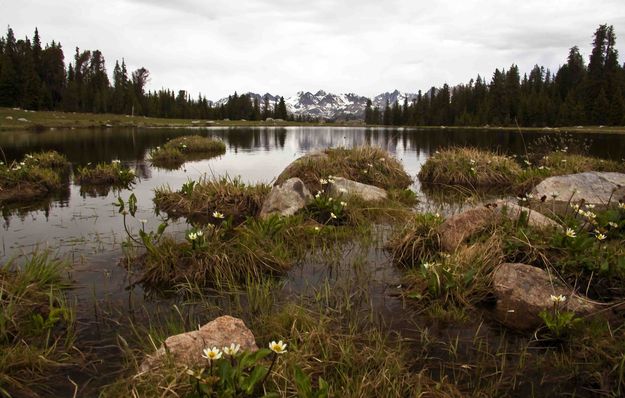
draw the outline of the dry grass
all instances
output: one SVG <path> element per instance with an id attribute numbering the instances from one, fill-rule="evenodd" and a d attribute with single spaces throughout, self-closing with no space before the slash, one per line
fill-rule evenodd
<path id="1" fill-rule="evenodd" d="M 334 149 L 327 149 L 321 153 L 304 156 L 294 162 L 282 172 L 274 184 L 278 185 L 290 178 L 296 177 L 300 178 L 311 192 L 321 191 L 320 179 L 330 176 L 342 177 L 362 183 L 376 186 L 387 190 L 394 188 L 401 189 L 409 187 L 412 183 L 412 179 L 405 171 L 401 163 L 385 150 L 377 147 L 364 146 L 351 149 L 340 148 Z"/>
<path id="2" fill-rule="evenodd" d="M 484 188 L 502 186 L 510 186 L 516 182 L 522 170 L 516 162 L 508 157 L 479 149 L 473 148 L 454 147 L 440 151 L 431 156 L 422 167 L 418 175 L 419 179 L 424 183 L 439 185 L 458 185 L 477 188 Z"/>
<path id="3" fill-rule="evenodd" d="M 611 172 L 625 172 L 625 161 L 617 161 L 601 159 L 577 154 L 573 154 L 561 152 L 552 152 L 548 154 L 540 160 L 540 165 L 547 169 L 550 175 L 559 175 L 579 173 L 588 171 Z"/>
<path id="4" fill-rule="evenodd" d="M 434 214 L 419 214 L 410 219 L 404 228 L 394 235 L 392 239 L 388 242 L 386 247 L 390 252 L 393 259 L 396 264 L 406 267 L 416 267 L 436 256 L 440 249 L 440 238 L 436 230 L 443 220 L 442 218 L 435 215 Z"/>
<path id="5" fill-rule="evenodd" d="M 68 266 L 64 262 L 52 259 L 45 253 L 36 253 L 26 258 L 24 264 L 9 262 L 0 267 L 0 396 L 37 397 L 51 389 L 52 381 L 60 376 L 54 370 L 67 363 L 72 358 L 69 354 L 73 343 L 73 311 L 67 304 L 63 289 L 68 286 L 63 274 Z"/>

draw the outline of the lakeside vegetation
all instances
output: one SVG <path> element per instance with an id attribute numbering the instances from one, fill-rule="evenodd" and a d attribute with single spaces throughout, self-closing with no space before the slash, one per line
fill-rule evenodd
<path id="1" fill-rule="evenodd" d="M 135 170 L 115 161 L 73 167 L 64 156 L 54 151 L 30 153 L 17 162 L 0 162 L 0 203 L 3 213 L 14 205 L 25 219 L 28 202 L 68 188 L 72 177 L 82 193 L 115 191 L 119 228 L 95 229 L 98 246 L 109 238 L 117 251 L 97 252 L 99 273 L 85 284 L 72 282 L 71 264 L 39 250 L 0 265 L 0 397 L 89 396 L 111 397 L 360 397 L 625 396 L 625 196 L 621 192 L 598 204 L 550 190 L 544 197 L 532 197 L 531 190 L 547 177 L 590 171 L 625 172 L 625 159 L 599 159 L 587 155 L 588 144 L 559 134 L 536 139 L 521 156 L 462 146 L 441 148 L 426 159 L 417 176 L 424 187 L 446 196 L 446 188 L 461 191 L 458 211 L 423 207 L 402 161 L 380 147 L 328 148 L 297 158 L 270 184 L 243 182 L 242 177 L 203 177 L 175 186 L 148 187 L 153 203 L 137 203 Z M 287 115 L 283 98 L 272 107 L 246 95 L 230 97 L 227 103 L 214 108 L 203 96 L 194 101 L 184 92 L 143 92 L 150 73 L 143 67 L 128 76 L 124 62 L 115 66 L 113 85 L 109 82 L 101 52 L 78 51 L 66 72 L 60 43 L 42 49 L 37 31 L 33 40 L 14 40 L 11 30 L 0 42 L 0 105 L 0 130 L 6 129 L 249 126 L 288 125 L 301 123 L 260 119 Z M 521 83 L 516 66 L 495 74 L 492 82 L 432 90 L 411 104 L 388 106 L 384 114 L 369 107 L 366 121 L 376 124 L 500 124 L 521 132 L 516 122 L 526 125 L 593 123 L 625 124 L 618 90 L 625 89 L 625 75 L 617 60 L 612 27 L 602 25 L 595 34 L 595 48 L 588 68 L 573 47 L 568 62 L 554 76 L 538 67 Z M 174 355 L 167 337 L 200 330 L 205 323 L 223 315 L 239 317 L 249 329 L 258 351 L 241 350 L 235 345 L 204 345 L 191 355 L 202 359 L 189 364 Z M 227 151 L 224 141 L 189 134 L 146 146 L 153 166 L 176 168 L 188 161 L 219 156 Z M 285 200 L 302 199 L 294 213 L 262 214 L 269 197 L 297 178 Z M 102 198 L 107 207 L 72 212 L 72 217 L 90 217 L 95 224 L 111 216 L 110 198 Z M 78 272 L 95 272 L 80 262 L 87 251 L 70 251 Z M 499 276 L 521 265 L 529 274 L 516 274 L 502 287 Z M 87 300 L 72 302 L 69 289 L 90 289 Z M 144 366 L 161 348 L 164 356 L 155 366 Z M 625 128 L 610 126 L 590 130 L 625 133 Z M 111 295 L 110 281 L 123 291 L 123 299 Z M 246 120 L 208 122 L 214 117 L 250 118 Z M 288 140 L 282 138 L 282 155 L 291 156 Z M 167 172 L 167 183 L 187 176 Z M 360 189 L 373 190 L 375 199 L 368 200 Z M 491 201 L 491 187 L 505 199 Z M 126 112 L 166 117 L 125 116 Z M 225 338 L 234 339 L 232 331 L 224 327 Z M 522 279 L 532 273 L 545 279 Z M 59 219 L 60 228 L 75 227 Z M 132 297 L 135 285 L 142 298 Z M 88 238 L 77 238 L 84 247 Z"/>
<path id="2" fill-rule="evenodd" d="M 68 179 L 69 163 L 64 156 L 54 151 L 50 151 L 31 154 L 27 154 L 20 162 L 15 161 L 7 164 L 3 161 L 0 161 L 0 204 L 8 204 L 18 202 L 26 202 L 36 200 L 58 191 L 68 184 Z"/>
<path id="3" fill-rule="evenodd" d="M 51 380 L 60 376 L 59 369 L 80 361 L 73 347 L 75 336 L 75 315 L 71 304 L 67 301 L 65 290 L 71 285 L 66 275 L 69 266 L 66 262 L 54 259 L 48 252 L 36 252 L 20 261 L 15 260 L 7 262 L 0 267 L 0 395 L 7 397 L 28 396 L 38 396 L 54 391 Z"/>
<path id="4" fill-rule="evenodd" d="M 250 395 L 323 397 L 400 396 L 419 394 L 429 396 L 458 397 L 467 395 L 512 396 L 598 393 L 618 396 L 625 386 L 622 377 L 622 319 L 625 225 L 625 204 L 613 203 L 608 209 L 594 210 L 583 202 L 551 207 L 554 196 L 542 204 L 520 197 L 518 202 L 527 207 L 515 219 L 492 218 L 454 250 L 445 249 L 442 225 L 454 216 L 415 211 L 415 196 L 405 189 L 412 181 L 396 158 L 379 148 L 329 149 L 291 163 L 276 184 L 298 176 L 314 195 L 294 216 L 261 218 L 258 214 L 272 187 L 263 184 L 248 185 L 235 178 L 205 178 L 183 184 L 178 190 L 163 186 L 154 192 L 155 209 L 168 216 L 152 231 L 137 214 L 138 204 L 134 193 L 116 204 L 128 236 L 121 264 L 132 283 L 139 283 L 150 296 L 170 298 L 172 313 L 137 307 L 121 329 L 117 319 L 110 321 L 116 334 L 120 361 L 115 377 L 97 392 L 102 397 L 153 396 L 166 391 L 185 397 L 219 396 L 229 391 L 250 391 Z M 471 148 L 452 148 L 432 156 L 436 169 L 446 164 L 455 172 L 451 185 L 463 184 L 476 170 L 484 184 L 473 183 L 476 192 L 493 182 L 516 185 L 531 172 L 533 177 L 595 169 L 623 171 L 623 163 L 590 158 L 569 141 L 567 150 L 551 143 L 539 144 L 524 157 L 504 156 Z M 541 315 L 542 324 L 529 330 L 516 330 L 494 319 L 494 273 L 502 263 L 522 263 L 551 272 L 554 283 L 562 283 L 603 306 L 589 316 L 579 315 L 556 303 Z M 188 367 L 170 359 L 147 373 L 140 365 L 168 336 L 196 329 L 208 320 L 226 314 L 243 318 L 262 350 L 258 354 L 242 353 L 230 357 L 222 347 L 215 347 L 222 358 Z M 371 202 L 330 188 L 340 176 L 387 189 L 388 200 Z M 47 366 L 76 363 L 80 360 L 67 354 L 64 330 L 73 330 L 73 315 L 53 317 L 54 355 L 61 355 Z M 540 211 L 557 223 L 558 228 L 538 228 L 528 222 L 531 213 Z M 57 156 L 32 154 L 32 158 L 49 167 L 64 165 Z M 7 289 L 22 285 L 11 278 L 25 268 L 9 267 L 0 280 L 7 281 Z M 47 257 L 31 272 L 38 275 L 57 274 Z M 174 218 L 186 218 L 186 231 L 169 233 L 168 227 Z M 277 339 L 287 343 L 287 351 L 280 354 L 265 348 Z M 33 376 L 43 386 L 56 373 Z M 394 273 L 395 279 L 379 281 L 380 271 Z M 14 385 L 4 374 L 0 388 Z M 0 304 L 14 302 L 5 294 L 0 294 Z M 6 344 L 15 350 L 17 339 Z M 17 323 L 24 333 L 31 329 Z M 101 167 L 120 167 L 116 162 Z M 381 308 L 391 302 L 390 312 Z M 96 360 L 86 355 L 81 360 Z"/>
<path id="5" fill-rule="evenodd" d="M 625 163 L 621 161 L 599 159 L 576 153 L 568 153 L 568 147 L 558 148 L 554 151 L 528 154 L 524 157 L 508 156 L 474 148 L 456 147 L 438 151 L 428 158 L 419 172 L 418 177 L 422 183 L 437 186 L 441 188 L 459 186 L 476 189 L 497 188 L 504 192 L 523 195 L 545 178 L 553 176 L 591 171 L 625 172 Z"/>
<path id="6" fill-rule="evenodd" d="M 186 161 L 204 159 L 224 154 L 226 150 L 225 144 L 221 141 L 211 138 L 204 137 L 196 135 L 185 136 L 177 137 L 169 141 L 161 147 L 157 147 L 150 151 L 150 158 L 153 165 L 166 168 L 175 169 L 179 167 Z"/>

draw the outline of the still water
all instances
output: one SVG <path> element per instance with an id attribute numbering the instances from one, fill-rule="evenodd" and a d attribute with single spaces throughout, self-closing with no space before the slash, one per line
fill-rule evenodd
<path id="1" fill-rule="evenodd" d="M 146 229 L 155 229 L 161 220 L 154 213 L 152 202 L 154 188 L 165 185 L 178 190 L 186 181 L 204 176 L 239 176 L 247 183 L 271 183 L 289 163 L 305 153 L 330 147 L 379 146 L 398 158 L 415 181 L 412 187 L 419 195 L 423 203 L 431 207 L 446 206 L 421 192 L 416 176 L 422 164 L 437 150 L 451 146 L 473 146 L 521 156 L 539 139 L 550 132 L 523 133 L 504 131 L 457 130 L 445 129 L 427 130 L 379 128 L 306 127 L 256 128 L 164 129 L 114 129 L 54 130 L 43 132 L 0 132 L 0 147 L 7 160 L 20 159 L 27 153 L 43 150 L 55 150 L 66 155 L 73 167 L 116 159 L 135 170 L 140 179 L 132 189 L 138 200 L 139 208 L 137 219 L 148 219 Z M 3 208 L 0 224 L 0 263 L 36 249 L 50 248 L 54 254 L 68 258 L 73 264 L 71 276 L 76 283 L 71 295 L 77 304 L 77 319 L 85 325 L 92 325 L 98 313 L 92 309 L 100 302 L 106 302 L 108 306 L 127 307 L 129 294 L 136 294 L 141 302 L 145 300 L 140 286 L 129 286 L 127 271 L 117 264 L 122 254 L 121 245 L 126 237 L 120 215 L 112 204 L 119 195 L 125 199 L 131 194 L 129 190 L 101 192 L 83 192 L 80 187 L 72 184 L 65 192 L 34 205 Z M 225 155 L 207 160 L 188 162 L 176 171 L 154 168 L 146 158 L 149 150 L 178 135 L 198 134 L 223 140 L 227 147 Z M 575 134 L 574 141 L 586 143 L 589 154 L 609 159 L 621 159 L 625 153 L 625 135 L 595 134 Z M 381 253 L 371 253 L 368 257 L 373 260 L 382 288 L 398 276 Z M 313 273 L 294 270 L 289 277 L 291 288 L 297 290 L 307 282 L 301 279 L 318 278 L 312 264 Z M 168 228 L 169 233 L 181 233 L 188 227 L 181 221 Z M 94 334 L 87 326 L 85 335 Z M 94 339 L 101 339 L 96 335 L 90 335 Z"/>

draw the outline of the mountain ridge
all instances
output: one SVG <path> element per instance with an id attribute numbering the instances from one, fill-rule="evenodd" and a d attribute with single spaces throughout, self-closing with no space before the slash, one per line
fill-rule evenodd
<path id="1" fill-rule="evenodd" d="M 305 116 L 326 119 L 354 119 L 363 118 L 368 99 L 372 101 L 372 107 L 378 107 L 383 110 L 388 100 L 390 106 L 397 102 L 402 104 L 407 97 L 408 103 L 417 98 L 417 94 L 411 93 L 405 93 L 395 89 L 394 91 L 382 93 L 372 98 L 359 95 L 355 93 L 344 93 L 336 94 L 320 89 L 315 93 L 308 91 L 300 91 L 292 96 L 285 98 L 285 102 L 288 112 L 296 116 Z M 240 95 L 248 95 L 253 99 L 257 99 L 262 107 L 264 102 L 264 98 L 267 97 L 270 109 L 273 109 L 275 105 L 280 99 L 280 95 L 276 95 L 268 93 L 262 94 L 248 92 Z M 229 97 L 225 97 L 213 103 L 214 105 L 219 106 L 225 104 Z"/>

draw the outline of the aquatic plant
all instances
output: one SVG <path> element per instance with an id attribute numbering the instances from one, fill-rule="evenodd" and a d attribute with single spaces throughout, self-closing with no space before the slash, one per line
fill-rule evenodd
<path id="1" fill-rule="evenodd" d="M 135 171 L 123 165 L 118 161 L 113 161 L 110 163 L 99 163 L 95 166 L 89 165 L 83 167 L 79 167 L 75 172 L 74 179 L 76 183 L 86 185 L 111 185 L 123 187 L 126 187 L 135 181 L 136 177 Z"/>
<path id="2" fill-rule="evenodd" d="M 229 177 L 213 178 L 205 176 L 191 185 L 185 184 L 180 191 L 173 191 L 168 187 L 160 187 L 155 190 L 154 202 L 158 211 L 166 213 L 172 217 L 184 217 L 192 221 L 206 223 L 218 223 L 226 217 L 236 224 L 243 222 L 247 217 L 253 217 L 259 214 L 265 197 L 271 189 L 266 184 L 248 185 L 244 183 L 238 178 L 233 179 Z"/>
<path id="3" fill-rule="evenodd" d="M 0 396 L 36 396 L 49 390 L 53 379 L 59 376 L 56 370 L 77 359 L 71 355 L 74 341 L 74 310 L 67 301 L 64 291 L 70 285 L 64 274 L 67 269 L 67 263 L 53 258 L 46 252 L 34 252 L 20 263 L 15 260 L 9 261 L 0 267 Z"/>

